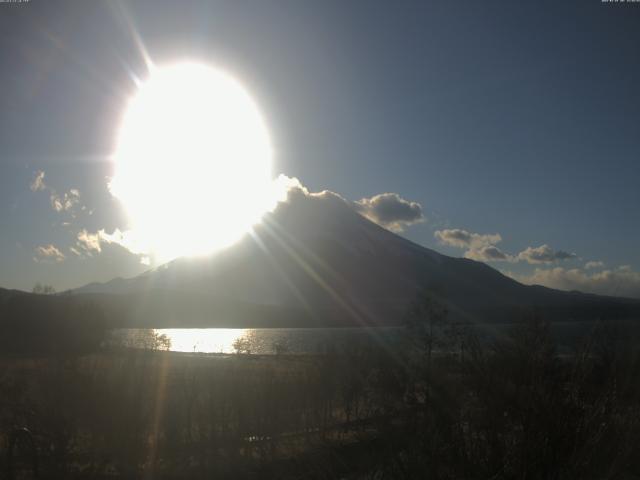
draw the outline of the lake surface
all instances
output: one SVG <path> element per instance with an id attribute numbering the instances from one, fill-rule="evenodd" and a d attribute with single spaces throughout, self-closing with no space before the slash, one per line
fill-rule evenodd
<path id="1" fill-rule="evenodd" d="M 391 347 L 402 341 L 405 329 L 401 327 L 377 327 L 373 328 L 265 328 L 255 329 L 209 328 L 139 329 L 123 329 L 112 331 L 108 345 L 122 347 L 169 350 L 179 352 L 210 353 L 221 353 L 226 354 L 240 352 L 263 355 L 280 353 L 299 354 L 311 354 L 341 352 L 371 343 Z M 561 352 L 568 352 L 582 341 L 586 335 L 593 330 L 596 322 L 556 322 L 551 325 L 551 332 Z M 515 324 L 484 324 L 467 327 L 469 333 L 474 333 L 482 341 L 489 341 L 508 334 Z"/>
<path id="2" fill-rule="evenodd" d="M 400 327 L 378 327 L 374 328 L 280 328 L 258 329 L 208 328 L 148 329 L 121 329 L 112 332 L 110 345 L 137 348 L 154 348 L 180 352 L 211 353 L 236 353 L 238 350 L 254 354 L 264 354 L 286 353 L 299 354 L 326 353 L 372 342 L 388 344 L 397 341 L 404 330 Z"/>

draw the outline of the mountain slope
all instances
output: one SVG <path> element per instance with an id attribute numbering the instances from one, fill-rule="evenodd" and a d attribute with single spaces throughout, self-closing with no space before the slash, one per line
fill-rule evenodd
<path id="1" fill-rule="evenodd" d="M 310 194 L 299 189 L 292 189 L 287 202 L 282 203 L 236 245 L 209 257 L 194 259 L 179 259 L 131 279 L 115 279 L 104 284 L 91 284 L 73 291 L 74 295 L 90 295 L 95 301 L 109 293 L 108 304 L 136 305 L 136 322 L 179 325 L 203 324 L 236 326 L 265 325 L 375 325 L 400 323 L 411 302 L 426 288 L 436 289 L 448 305 L 452 316 L 461 320 L 478 322 L 511 320 L 532 307 L 553 318 L 571 319 L 638 316 L 640 301 L 603 297 L 522 285 L 483 263 L 463 258 L 452 258 L 415 244 L 371 222 L 358 214 L 340 197 L 330 192 Z"/>

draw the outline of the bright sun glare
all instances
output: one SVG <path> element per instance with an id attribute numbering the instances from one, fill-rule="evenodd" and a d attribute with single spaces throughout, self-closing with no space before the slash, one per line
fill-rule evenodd
<path id="1" fill-rule="evenodd" d="M 149 251 L 158 261 L 167 261 L 180 256 L 203 255 L 233 243 L 261 219 L 262 215 L 274 205 L 273 183 L 271 178 L 272 152 L 268 131 L 258 109 L 244 88 L 228 74 L 204 65 L 185 63 L 152 70 L 148 80 L 141 84 L 128 105 L 120 128 L 115 156 L 115 173 L 110 184 L 111 193 L 124 203 L 131 223 L 130 242 L 138 245 L 138 251 Z"/>

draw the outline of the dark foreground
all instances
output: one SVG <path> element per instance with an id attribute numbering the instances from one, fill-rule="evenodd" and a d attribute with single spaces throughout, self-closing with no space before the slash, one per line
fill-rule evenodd
<path id="1" fill-rule="evenodd" d="M 603 323 L 585 337 L 572 356 L 558 356 L 546 323 L 531 319 L 500 339 L 483 344 L 459 331 L 434 339 L 427 330 L 409 330 L 405 347 L 391 351 L 382 346 L 363 346 L 325 356 L 201 356 L 162 352 L 121 350 L 79 355 L 17 355 L 0 357 L 0 466 L 3 474 L 11 469 L 17 478 L 31 478 L 36 461 L 39 478 L 230 478 L 467 479 L 640 478 L 640 369 L 633 334 Z M 9 458 L 10 434 L 25 426 L 32 434 L 17 435 Z M 444 347 L 450 354 L 430 354 Z"/>

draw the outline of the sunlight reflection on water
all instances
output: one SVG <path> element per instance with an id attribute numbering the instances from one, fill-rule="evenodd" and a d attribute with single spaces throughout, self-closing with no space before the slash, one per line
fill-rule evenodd
<path id="1" fill-rule="evenodd" d="M 245 329 L 215 328 L 211 329 L 158 329 L 154 332 L 159 335 L 166 335 L 170 342 L 170 350 L 180 352 L 230 353 L 234 353 L 236 350 L 234 346 L 235 342 L 246 337 L 251 336 L 249 330 Z"/>
<path id="2" fill-rule="evenodd" d="M 353 348 L 360 344 L 375 343 L 383 343 L 388 344 L 398 337 L 402 329 L 397 327 L 377 327 L 375 328 L 267 328 L 255 329 L 209 328 L 143 329 L 121 329 L 113 332 L 112 345 L 124 347 L 152 349 L 166 349 L 178 352 L 205 353 L 242 353 L 263 354 L 290 353 L 297 354 L 320 353 L 329 353 Z M 162 342 L 162 336 L 168 340 L 168 344 Z"/>
<path id="3" fill-rule="evenodd" d="M 106 346 L 142 349 L 167 350 L 178 352 L 215 354 L 248 353 L 262 355 L 281 354 L 324 354 L 346 352 L 370 345 L 405 348 L 406 332 L 402 327 L 347 327 L 343 328 L 264 328 L 252 329 L 230 328 L 183 328 L 161 329 L 120 329 L 112 330 L 109 338 L 105 341 Z M 568 347 L 582 338 L 583 332 L 593 328 L 594 322 L 555 322 L 551 329 L 553 334 L 558 340 L 561 353 L 566 353 Z M 510 331 L 515 324 L 487 324 L 473 326 L 469 331 L 482 342 L 490 341 Z M 163 342 L 163 335 L 168 342 Z"/>

